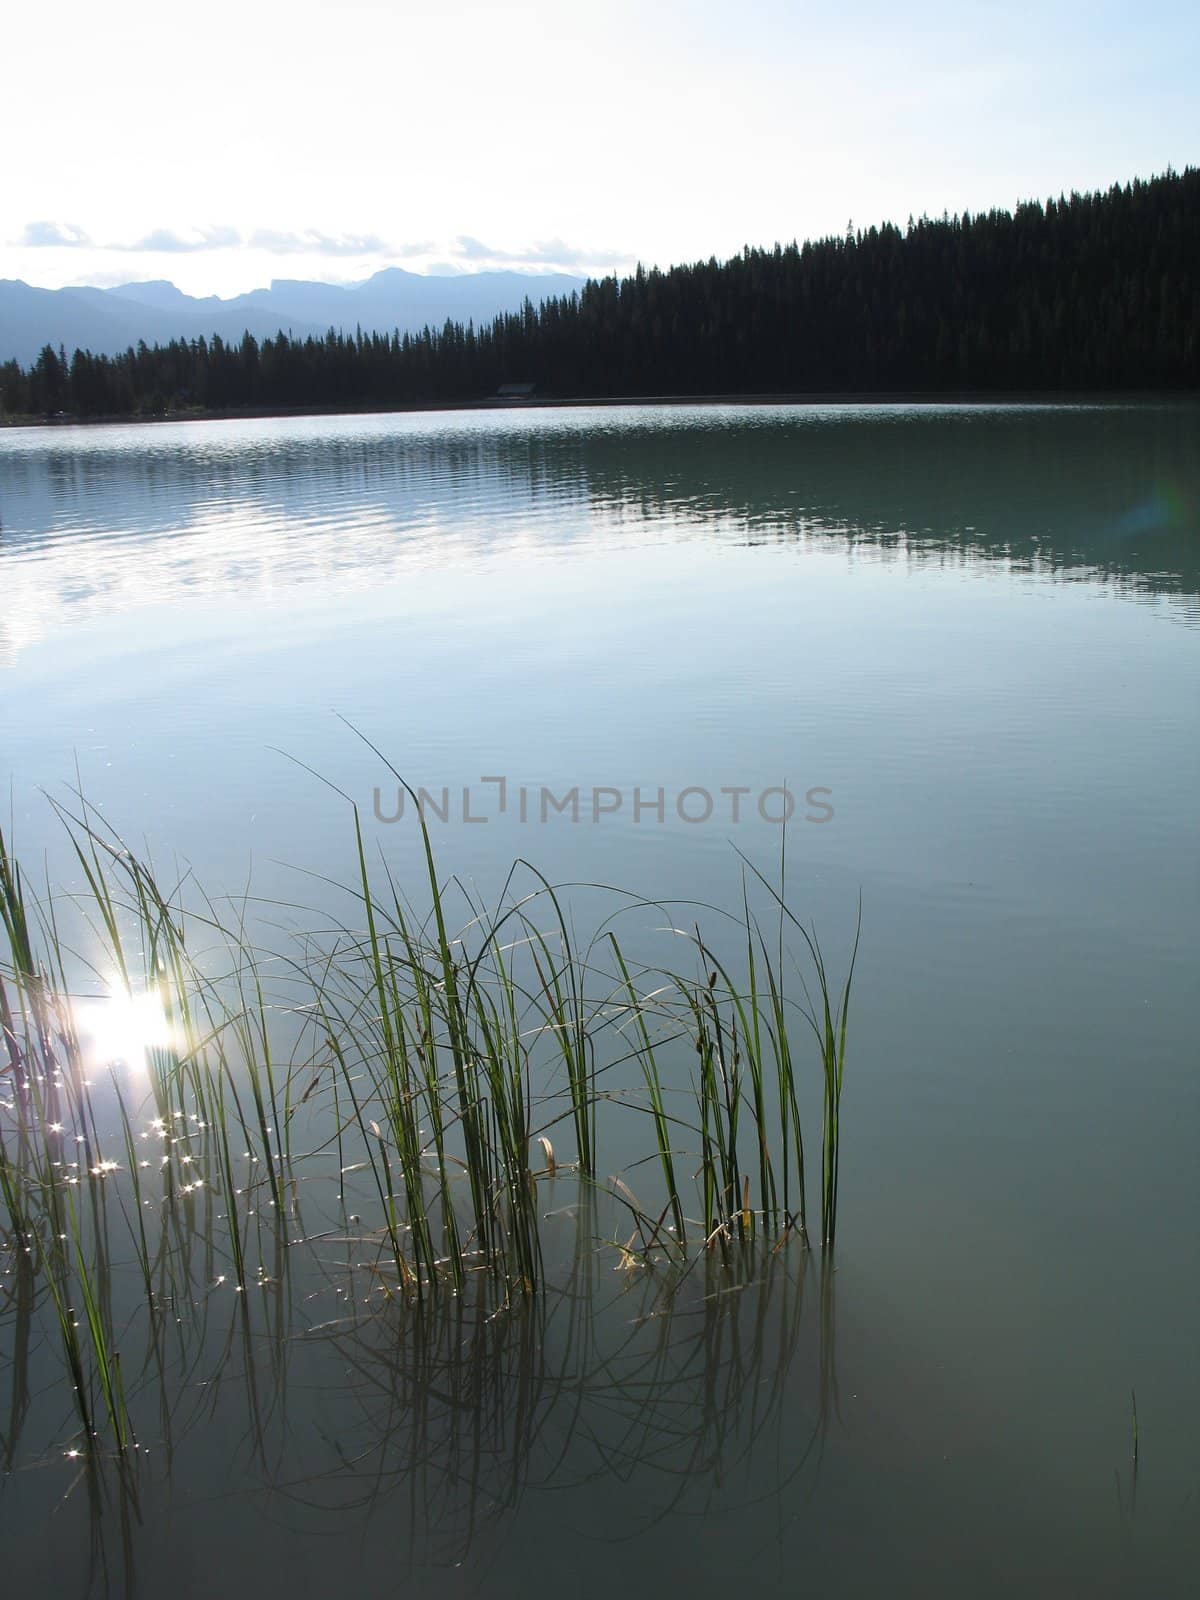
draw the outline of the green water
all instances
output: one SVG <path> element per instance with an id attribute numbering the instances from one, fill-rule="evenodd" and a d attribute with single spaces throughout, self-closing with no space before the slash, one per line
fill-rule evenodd
<path id="1" fill-rule="evenodd" d="M 295 868 L 345 882 L 354 870 L 346 802 L 279 752 L 291 754 L 353 795 L 398 882 L 420 887 L 413 819 L 391 823 L 396 784 L 339 713 L 445 806 L 430 825 L 442 867 L 494 894 L 518 854 L 558 881 L 620 884 L 645 895 L 736 904 L 740 851 L 776 870 L 780 785 L 797 801 L 787 833 L 787 896 L 842 960 L 862 894 L 863 930 L 847 1076 L 837 1268 L 792 1249 L 738 1288 L 694 1278 L 677 1297 L 603 1249 L 578 1258 L 569 1179 L 544 1199 L 555 1278 L 544 1305 L 491 1321 L 471 1313 L 420 1329 L 362 1273 L 331 1180 L 306 1200 L 305 1230 L 329 1241 L 283 1252 L 247 1316 L 202 1256 L 172 1344 L 139 1371 L 137 1494 L 69 1457 L 73 1407 L 50 1349 L 30 1338 L 10 1270 L 0 1293 L 0 1532 L 13 1591 L 204 1595 L 266 1584 L 294 1594 L 513 1594 L 551 1583 L 584 1595 L 754 1585 L 765 1594 L 1190 1594 L 1197 1563 L 1200 1105 L 1195 1019 L 1200 898 L 1200 411 L 1165 406 L 593 409 L 0 432 L 0 760 L 21 855 L 70 885 L 78 880 L 39 789 L 64 796 L 77 768 L 91 801 L 160 861 L 178 851 L 205 885 L 323 910 L 337 893 Z M 628 935 L 648 955 L 668 936 L 647 912 Z M 568 893 L 582 924 L 598 915 L 594 890 Z M 612 1171 L 645 1153 L 613 1135 Z M 1131 1390 L 1140 1420 L 1137 1482 L 1131 1464 Z"/>

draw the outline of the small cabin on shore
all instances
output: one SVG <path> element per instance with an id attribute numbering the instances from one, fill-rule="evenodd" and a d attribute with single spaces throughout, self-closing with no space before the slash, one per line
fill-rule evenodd
<path id="1" fill-rule="evenodd" d="M 537 384 L 524 383 L 507 383 L 500 385 L 494 398 L 499 401 L 512 402 L 526 401 L 535 397 Z"/>

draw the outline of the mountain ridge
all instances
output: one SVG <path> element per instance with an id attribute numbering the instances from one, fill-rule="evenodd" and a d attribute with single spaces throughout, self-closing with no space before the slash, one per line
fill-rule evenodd
<path id="1" fill-rule="evenodd" d="M 283 332 L 294 338 L 323 335 L 332 327 L 344 331 L 417 333 L 427 326 L 442 326 L 447 320 L 485 322 L 504 312 L 518 310 L 527 297 L 536 302 L 582 289 L 584 279 L 561 273 L 534 274 L 508 270 L 442 275 L 420 274 L 392 266 L 350 285 L 299 279 L 273 279 L 269 286 L 227 298 L 190 296 L 165 279 L 136 281 L 107 288 L 82 285 L 48 290 L 18 279 L 0 279 L 0 361 L 32 362 L 46 345 L 72 353 L 78 348 L 99 355 L 117 355 L 132 346 L 219 335 L 227 342 L 239 341 L 247 331 L 260 341 Z"/>

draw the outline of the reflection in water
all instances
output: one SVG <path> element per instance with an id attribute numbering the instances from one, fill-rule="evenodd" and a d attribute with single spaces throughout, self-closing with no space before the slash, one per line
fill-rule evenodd
<path id="1" fill-rule="evenodd" d="M 542 1558 L 553 1568 L 571 1531 L 633 1544 L 648 1536 L 673 1542 L 694 1517 L 741 1516 L 784 1533 L 804 1517 L 837 1411 L 832 1266 L 800 1253 L 747 1253 L 732 1270 L 707 1262 L 688 1275 L 613 1272 L 615 1252 L 594 1250 L 596 1219 L 587 1200 L 558 1210 L 564 1234 L 557 1289 L 498 1314 L 487 1292 L 417 1305 L 380 1294 L 349 1235 L 329 1235 L 323 1271 L 294 1278 L 281 1231 L 260 1293 L 246 1296 L 214 1288 L 201 1234 L 176 1235 L 169 1274 L 177 1318 L 129 1316 L 124 1357 L 140 1425 L 138 1447 L 123 1457 L 56 1446 L 63 1417 L 47 1400 L 31 1274 L 17 1273 L 3 1314 L 15 1359 L 4 1424 L 0 1512 L 64 1497 L 57 1518 L 87 1536 L 73 1543 L 82 1570 L 61 1575 L 100 1594 L 159 1594 L 170 1577 L 187 1594 L 176 1560 L 177 1535 L 195 1519 L 207 1570 L 243 1569 L 252 1556 L 230 1504 L 270 1521 L 276 1545 L 286 1529 L 307 1543 L 308 1593 L 337 1582 L 351 1549 L 359 1578 L 491 1570 L 509 1526 L 526 1518 L 542 1529 Z M 17 1573 L 42 1557 L 18 1539 L 9 1549 Z M 43 1435 L 15 1452 L 32 1409 Z M 175 1534 L 155 1523 L 168 1503 Z"/>
<path id="2" fill-rule="evenodd" d="M 175 1049 L 175 1036 L 158 994 L 152 991 L 139 992 L 129 989 L 116 973 L 103 983 L 101 997 L 78 1001 L 73 1008 L 83 1062 L 89 1070 L 120 1066 L 145 1087 L 147 1054 L 152 1051 Z"/>
<path id="3" fill-rule="evenodd" d="M 613 1538 L 633 1541 L 674 1517 L 736 1512 L 769 1496 L 796 1506 L 800 1474 L 818 1472 L 833 1401 L 832 1272 L 826 1269 L 817 1307 L 806 1309 L 805 1280 L 820 1269 L 802 1258 L 744 1261 L 741 1279 L 722 1273 L 679 1285 L 661 1279 L 617 1284 L 607 1255 L 577 1254 L 565 1287 L 498 1318 L 479 1309 L 447 1304 L 428 1324 L 409 1323 L 399 1335 L 391 1317 L 322 1332 L 352 1377 L 339 1406 L 354 1417 L 341 1437 L 342 1468 L 273 1484 L 307 1511 L 366 1511 L 396 1535 L 405 1528 L 411 1566 L 449 1566 L 485 1559 L 487 1542 L 528 1496 L 551 1495 L 588 1504 L 585 1488 L 623 1508 Z"/>
<path id="4" fill-rule="evenodd" d="M 593 408 L 523 414 L 471 414 L 10 432 L 0 438 L 0 552 L 7 591 L 0 650 L 10 653 L 74 617 L 172 599 L 186 589 L 209 595 L 271 594 L 294 584 L 360 588 L 418 569 L 578 548 L 611 550 L 658 539 L 779 540 L 873 550 L 882 558 L 921 562 L 995 561 L 1053 576 L 1096 576 L 1139 593 L 1182 597 L 1175 614 L 1195 618 L 1200 587 L 1200 438 L 1194 406 L 1178 405 L 1116 407 Z"/>

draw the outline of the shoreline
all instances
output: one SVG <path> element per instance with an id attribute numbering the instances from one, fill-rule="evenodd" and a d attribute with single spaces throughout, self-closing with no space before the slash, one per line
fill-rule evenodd
<path id="1" fill-rule="evenodd" d="M 905 390 L 887 391 L 819 391 L 747 394 L 731 393 L 612 396 L 534 397 L 513 400 L 490 396 L 471 401 L 430 401 L 380 405 L 349 406 L 197 408 L 149 415 L 109 414 L 88 417 L 65 413 L 51 417 L 0 417 L 0 429 L 127 426 L 188 422 L 285 419 L 309 417 L 364 416 L 482 411 L 497 412 L 613 407 L 751 406 L 755 407 L 884 406 L 890 405 L 1019 406 L 1109 405 L 1200 402 L 1200 391 L 1163 389 L 1080 390 L 954 390 L 939 391 Z"/>

